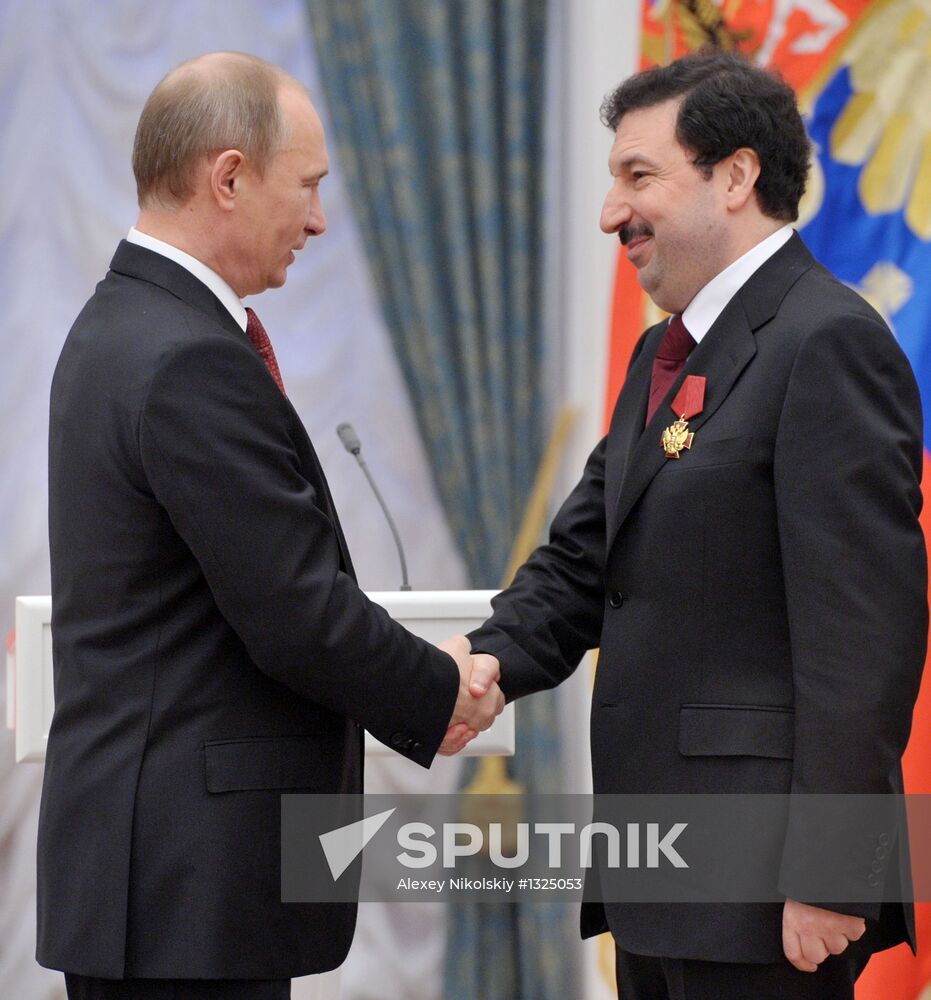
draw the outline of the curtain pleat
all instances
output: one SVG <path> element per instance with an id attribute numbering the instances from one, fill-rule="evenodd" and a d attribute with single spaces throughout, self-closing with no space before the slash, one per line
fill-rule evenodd
<path id="1" fill-rule="evenodd" d="M 462 0 L 452 3 L 428 3 L 421 0 L 307 0 L 312 28 L 341 161 L 348 179 L 380 302 L 419 423 L 441 498 L 475 586 L 496 586 L 500 581 L 542 450 L 543 424 L 541 291 L 543 139 L 543 52 L 546 0 Z"/>

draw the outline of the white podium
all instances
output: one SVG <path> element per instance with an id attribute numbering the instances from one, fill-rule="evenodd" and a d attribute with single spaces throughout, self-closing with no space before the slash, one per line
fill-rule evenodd
<path id="1" fill-rule="evenodd" d="M 17 762 L 40 762 L 44 760 L 49 729 L 54 709 L 51 630 L 51 600 L 49 596 L 17 597 L 15 610 L 16 640 L 7 671 L 7 705 L 14 707 L 8 722 L 15 731 L 15 752 Z M 372 592 L 367 595 L 413 633 L 436 644 L 452 635 L 466 633 L 480 624 L 491 614 L 490 602 L 496 591 L 440 591 Z M 514 706 L 510 703 L 491 728 L 472 741 L 464 752 L 465 756 L 510 755 L 514 753 Z M 397 753 L 366 733 L 366 755 L 393 755 Z"/>

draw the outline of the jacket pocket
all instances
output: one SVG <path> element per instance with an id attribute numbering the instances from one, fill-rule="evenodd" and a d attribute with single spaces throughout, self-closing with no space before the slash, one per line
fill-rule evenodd
<path id="1" fill-rule="evenodd" d="M 245 738 L 205 742 L 203 746 L 206 786 L 210 793 L 252 790 L 320 789 L 332 784 L 332 775 L 342 765 L 340 748 L 318 737 L 308 736 Z"/>
<path id="2" fill-rule="evenodd" d="M 794 712 L 791 708 L 776 706 L 692 704 L 680 706 L 678 749 L 683 756 L 753 756 L 786 759 L 792 759 L 794 751 Z"/>

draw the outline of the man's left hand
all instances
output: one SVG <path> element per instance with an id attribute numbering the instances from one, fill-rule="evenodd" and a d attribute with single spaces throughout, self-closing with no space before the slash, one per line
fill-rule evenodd
<path id="1" fill-rule="evenodd" d="M 865 922 L 863 918 L 840 913 L 787 899 L 784 906 L 782 935 L 785 956 L 793 966 L 804 972 L 814 972 L 829 954 L 841 954 L 848 946 L 850 942 L 858 940 L 865 932 Z"/>

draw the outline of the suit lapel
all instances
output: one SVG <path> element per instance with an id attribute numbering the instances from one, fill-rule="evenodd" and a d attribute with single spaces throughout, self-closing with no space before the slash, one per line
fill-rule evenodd
<path id="1" fill-rule="evenodd" d="M 605 496 L 614 499 L 606 504 L 606 525 L 607 537 L 611 539 L 614 533 L 618 506 L 616 502 L 627 473 L 632 455 L 642 435 L 650 386 L 653 361 L 667 324 L 662 323 L 647 332 L 642 349 L 628 372 L 613 415 L 607 443 L 605 470 Z"/>
<path id="2" fill-rule="evenodd" d="M 637 434 L 644 418 L 653 362 L 665 325 L 651 332 L 635 367 L 629 374 L 630 402 L 625 401 L 626 385 L 619 401 L 612 434 L 618 438 L 617 448 L 608 452 L 618 466 L 617 473 L 606 472 L 606 497 L 618 497 L 613 512 L 608 500 L 607 537 L 609 550 L 622 524 L 653 479 L 668 461 L 660 443 L 663 430 L 676 418 L 669 406 L 688 374 L 701 375 L 707 379 L 703 411 L 689 422 L 689 429 L 696 432 L 709 420 L 727 397 L 741 373 L 756 353 L 755 331 L 774 316 L 789 289 L 801 275 L 813 265 L 813 258 L 796 233 L 787 243 L 761 266 L 731 300 L 692 354 L 650 422 L 638 439 Z"/>

